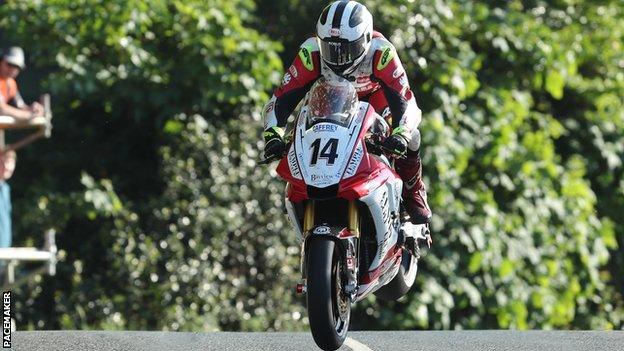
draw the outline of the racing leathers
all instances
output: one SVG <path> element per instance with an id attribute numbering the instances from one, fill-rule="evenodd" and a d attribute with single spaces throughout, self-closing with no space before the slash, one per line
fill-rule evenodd
<path id="1" fill-rule="evenodd" d="M 419 153 L 420 143 L 420 134 L 417 128 L 421 120 L 421 113 L 409 85 L 406 73 L 392 44 L 380 32 L 373 32 L 371 46 L 362 62 L 349 74 L 341 76 L 353 84 L 361 101 L 367 102 L 391 125 L 393 130 L 387 146 L 397 153 L 404 153 L 405 157 L 397 159 L 395 166 L 397 172 L 404 182 L 403 197 L 406 210 L 414 223 L 428 223 L 432 215 L 427 202 L 426 190 L 422 177 L 422 167 Z M 283 153 L 282 130 L 285 126 L 290 115 L 317 79 L 323 76 L 330 80 L 336 74 L 321 61 L 317 39 L 313 37 L 306 40 L 301 46 L 298 54 L 284 76 L 282 82 L 264 108 L 265 128 L 265 154 L 276 154 Z"/>

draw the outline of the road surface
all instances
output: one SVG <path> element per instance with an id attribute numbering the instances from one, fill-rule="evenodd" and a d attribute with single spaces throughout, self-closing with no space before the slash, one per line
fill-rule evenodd
<path id="1" fill-rule="evenodd" d="M 58 350 L 123 351 L 127 350 L 146 351 L 175 350 L 196 351 L 215 350 L 224 351 L 265 350 L 269 351 L 282 350 L 317 350 L 310 333 L 233 333 L 229 332 L 207 333 L 163 332 L 94 331 L 22 331 L 12 333 L 12 350 Z M 599 332 L 589 331 L 419 331 L 379 332 L 349 332 L 347 341 L 340 350 L 368 351 L 373 350 L 395 350 L 416 351 L 442 350 L 477 351 L 504 350 L 587 351 L 604 350 L 615 351 L 624 350 L 624 331 Z"/>

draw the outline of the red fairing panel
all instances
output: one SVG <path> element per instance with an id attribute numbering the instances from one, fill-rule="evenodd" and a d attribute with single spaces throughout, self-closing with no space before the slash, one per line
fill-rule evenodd
<path id="1" fill-rule="evenodd" d="M 369 155 L 367 155 L 363 160 L 357 174 L 352 177 L 345 179 L 340 182 L 339 192 L 338 197 L 350 200 L 356 200 L 367 195 L 373 190 L 384 184 L 391 179 L 397 178 L 398 176 L 394 171 L 388 168 L 386 164 Z M 364 165 L 366 159 L 368 165 Z"/>
<path id="2" fill-rule="evenodd" d="M 305 183 L 302 179 L 298 179 L 293 176 L 288 165 L 288 157 L 286 154 L 280 161 L 278 165 L 276 170 L 279 176 L 287 182 L 289 183 L 288 190 L 286 195 L 289 200 L 293 202 L 297 202 L 302 201 L 308 199 L 307 191 L 307 187 Z"/>
<path id="3" fill-rule="evenodd" d="M 386 269 L 382 269 L 389 265 L 393 265 L 398 263 L 397 261 L 401 259 L 402 253 L 402 249 L 395 245 L 388 252 L 381 264 L 377 268 L 372 271 L 369 271 L 362 279 L 362 284 L 369 284 L 375 280 L 378 279 L 381 274 Z"/>
<path id="4" fill-rule="evenodd" d="M 369 194 L 373 190 L 384 184 L 391 179 L 399 178 L 398 174 L 384 163 L 366 151 L 355 175 L 351 177 L 341 180 L 339 184 L 339 190 L 338 197 L 350 200 L 356 200 Z M 358 139 L 363 142 L 365 135 L 371 127 L 375 120 L 375 112 L 372 106 L 369 105 L 363 125 L 359 135 Z"/>

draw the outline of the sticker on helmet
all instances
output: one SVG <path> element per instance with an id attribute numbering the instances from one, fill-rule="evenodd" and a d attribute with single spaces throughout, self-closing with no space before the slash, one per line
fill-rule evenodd
<path id="1" fill-rule="evenodd" d="M 299 53 L 299 56 L 303 64 L 307 70 L 312 71 L 314 70 L 314 66 L 312 58 L 310 51 L 308 47 L 302 47 Z"/>
<path id="2" fill-rule="evenodd" d="M 339 37 L 341 34 L 341 30 L 337 28 L 331 28 L 330 31 L 330 35 L 333 37 Z"/>
<path id="3" fill-rule="evenodd" d="M 380 57 L 380 59 L 377 65 L 377 70 L 383 70 L 390 62 L 393 58 L 394 56 L 394 52 L 391 47 L 387 47 L 383 52 Z"/>

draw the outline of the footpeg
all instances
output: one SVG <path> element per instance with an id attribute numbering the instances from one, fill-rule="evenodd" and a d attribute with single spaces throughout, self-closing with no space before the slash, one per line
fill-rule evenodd
<path id="1" fill-rule="evenodd" d="M 431 247 L 432 241 L 428 224 L 414 224 L 410 222 L 405 222 L 401 228 L 399 237 L 403 237 L 405 249 L 418 259 L 420 258 L 420 252 L 419 241 L 425 241 L 429 249 Z"/>
<path id="2" fill-rule="evenodd" d="M 431 233 L 428 226 L 427 226 L 425 230 L 425 239 L 427 243 L 428 247 L 428 249 L 430 249 L 432 244 L 432 240 Z"/>

